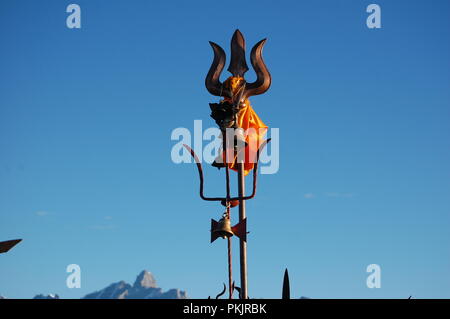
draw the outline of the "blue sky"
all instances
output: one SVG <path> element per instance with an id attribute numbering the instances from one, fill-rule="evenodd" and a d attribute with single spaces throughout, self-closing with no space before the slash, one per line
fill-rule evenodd
<path id="1" fill-rule="evenodd" d="M 261 176 L 257 197 L 248 203 L 249 297 L 280 298 L 284 267 L 290 270 L 293 297 L 329 298 L 450 298 L 450 149 L 448 144 L 450 133 L 450 3 L 446 1 L 375 1 L 382 9 L 382 29 L 367 29 L 366 22 L 368 1 L 256 1 L 234 2 L 188 1 L 76 1 L 82 9 L 82 29 L 69 29 L 65 26 L 67 1 L 19 1 L 0 2 L 0 239 L 24 238 L 23 242 L 0 258 L 0 294 L 13 298 L 29 298 L 39 293 L 57 293 L 64 298 L 77 298 L 121 279 L 131 282 L 143 268 L 152 272 L 163 289 L 180 288 L 196 299 L 216 295 L 227 278 L 226 243 L 222 240 L 209 244 L 209 218 L 219 218 L 223 207 L 201 201 L 197 196 L 198 180 L 194 165 L 175 165 L 170 159 L 172 129 L 179 127 L 193 128 L 193 120 L 202 119 L 205 126 L 214 126 L 207 104 L 218 100 L 204 89 L 204 79 L 213 57 L 207 40 L 217 42 L 228 52 L 232 32 L 238 27 L 246 38 L 248 48 L 264 37 L 269 38 L 263 53 L 274 82 L 267 94 L 251 98 L 254 109 L 267 125 L 280 129 L 280 169 L 278 174 Z M 66 288 L 66 266 L 74 262 L 82 267 L 82 288 Z M 208 166 L 206 170 L 208 193 L 223 193 L 223 175 Z M 367 265 L 380 264 L 382 288 L 366 288 Z M 236 278 L 238 282 L 237 243 L 234 239 Z"/>

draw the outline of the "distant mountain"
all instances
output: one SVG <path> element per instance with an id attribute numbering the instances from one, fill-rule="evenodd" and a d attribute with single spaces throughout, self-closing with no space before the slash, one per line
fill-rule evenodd
<path id="1" fill-rule="evenodd" d="M 42 294 L 40 294 L 36 295 L 33 299 L 60 299 L 59 295 L 55 294 L 50 294 L 46 295 Z M 0 295 L 0 299 L 8 299 L 5 297 Z"/>
<path id="2" fill-rule="evenodd" d="M 37 295 L 32 299 L 60 299 L 59 296 L 60 295 L 54 294 L 45 295 L 43 294 L 39 294 Z"/>
<path id="3" fill-rule="evenodd" d="M 120 281 L 112 284 L 101 290 L 88 294 L 81 299 L 188 299 L 186 292 L 178 289 L 171 289 L 165 292 L 163 292 L 162 288 L 158 288 L 155 279 L 151 273 L 145 270 L 137 276 L 135 283 L 132 286 L 124 281 Z"/>

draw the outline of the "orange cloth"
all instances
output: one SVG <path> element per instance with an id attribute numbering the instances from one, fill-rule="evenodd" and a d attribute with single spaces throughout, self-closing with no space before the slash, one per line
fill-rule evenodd
<path id="1" fill-rule="evenodd" d="M 245 151 L 244 164 L 244 175 L 247 175 L 254 167 L 257 152 L 260 146 L 264 141 L 264 135 L 266 134 L 268 126 L 264 124 L 250 105 L 250 101 L 246 99 L 237 115 L 237 126 L 245 131 L 245 139 L 247 146 L 239 152 Z M 237 95 L 242 82 L 244 79 L 241 77 L 230 77 L 224 82 L 224 86 L 232 91 L 233 95 Z M 227 164 L 231 170 L 237 171 L 236 161 L 238 154 L 234 156 L 233 162 Z M 222 101 L 232 102 L 230 98 L 226 98 Z M 225 157 L 223 153 L 224 161 Z M 227 162 L 230 162 L 229 158 Z"/>

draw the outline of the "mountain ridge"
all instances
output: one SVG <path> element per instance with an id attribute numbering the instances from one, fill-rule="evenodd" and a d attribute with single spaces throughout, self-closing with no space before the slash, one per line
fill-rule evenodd
<path id="1" fill-rule="evenodd" d="M 137 276 L 133 285 L 130 284 L 122 280 L 118 282 L 110 284 L 110 285 L 102 289 L 86 295 L 80 299 L 187 299 L 188 297 L 186 292 L 179 289 L 170 289 L 165 292 L 157 286 L 154 276 L 148 270 L 144 270 Z"/>
<path id="2" fill-rule="evenodd" d="M 157 286 L 156 280 L 152 274 L 148 270 L 143 270 L 138 275 L 133 285 L 128 283 L 123 280 L 113 283 L 104 288 L 88 294 L 79 299 L 188 299 L 187 292 L 179 289 L 170 289 L 166 291 Z M 35 299 L 60 299 L 61 297 L 57 294 L 51 294 L 45 295 L 41 293 L 32 298 Z M 0 299 L 8 299 L 4 296 L 0 295 Z"/>

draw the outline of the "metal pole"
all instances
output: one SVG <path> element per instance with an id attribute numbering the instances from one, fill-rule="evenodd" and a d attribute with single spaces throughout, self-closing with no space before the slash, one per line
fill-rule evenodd
<path id="1" fill-rule="evenodd" d="M 234 290 L 232 279 L 232 261 L 231 242 L 231 237 L 227 237 L 228 245 L 228 265 L 229 283 L 229 299 L 233 299 L 233 288 Z"/>
<path id="2" fill-rule="evenodd" d="M 227 145 L 226 132 L 222 130 L 222 136 L 223 142 L 222 149 L 223 147 L 224 160 L 226 175 L 226 208 L 227 218 L 231 219 L 229 202 L 230 196 L 229 170 L 228 163 L 228 150 Z M 228 266 L 229 288 L 229 299 L 232 299 L 233 291 L 234 289 L 232 281 L 232 258 L 231 241 L 231 237 L 227 237 L 228 257 Z"/>
<path id="3" fill-rule="evenodd" d="M 241 239 L 240 242 L 240 268 L 241 290 L 241 299 L 248 299 L 247 276 L 247 242 Z M 238 170 L 238 192 L 240 197 L 245 196 L 245 184 L 244 165 L 242 161 L 237 164 Z M 243 221 L 246 217 L 245 202 L 244 200 L 240 200 L 239 205 L 239 222 Z"/>

